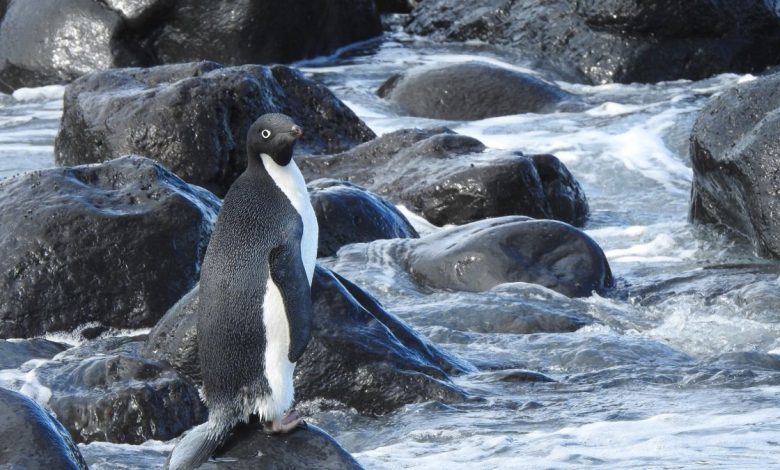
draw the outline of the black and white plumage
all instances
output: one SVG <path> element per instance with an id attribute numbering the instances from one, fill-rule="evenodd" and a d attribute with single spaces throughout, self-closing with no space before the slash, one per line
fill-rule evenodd
<path id="1" fill-rule="evenodd" d="M 248 167 L 227 193 L 206 253 L 201 274 L 197 331 L 205 401 L 209 409 L 209 421 L 189 432 L 175 448 L 169 460 L 169 469 L 196 468 L 209 458 L 221 441 L 236 424 L 256 415 L 263 421 L 279 420 L 294 402 L 293 370 L 309 341 L 312 315 L 310 288 L 316 260 L 318 228 L 302 174 L 292 159 L 293 146 L 302 133 L 289 117 L 281 114 L 265 114 L 250 127 L 247 140 Z"/>

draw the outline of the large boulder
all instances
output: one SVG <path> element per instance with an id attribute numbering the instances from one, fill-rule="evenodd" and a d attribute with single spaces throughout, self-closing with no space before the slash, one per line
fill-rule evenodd
<path id="1" fill-rule="evenodd" d="M 256 118 L 265 113 L 280 112 L 291 116 L 304 130 L 305 136 L 297 146 L 298 151 L 313 153 L 331 153 L 345 150 L 374 137 L 374 133 L 348 108 L 325 87 L 305 77 L 295 69 L 280 65 L 269 67 L 254 65 L 226 67 L 209 61 L 141 69 L 113 70 L 86 75 L 73 83 L 66 89 L 62 122 L 55 143 L 55 161 L 62 166 L 105 161 L 130 152 L 159 160 L 187 182 L 202 186 L 222 196 L 246 166 L 246 133 Z"/>
<path id="2" fill-rule="evenodd" d="M 752 72 L 780 62 L 780 21 L 765 0 L 714 1 L 710 0 L 599 0 L 595 1 L 555 0 L 540 2 L 533 0 L 487 0 L 477 4 L 463 0 L 424 0 L 412 13 L 406 29 L 409 33 L 429 36 L 438 40 L 465 41 L 476 40 L 520 50 L 527 56 L 535 57 L 570 80 L 579 80 L 590 83 L 622 82 L 653 82 L 683 78 L 698 79 L 722 72 Z"/>
<path id="3" fill-rule="evenodd" d="M 179 435 L 187 429 L 206 420 L 207 411 L 193 382 L 164 363 L 140 357 L 144 337 L 119 337 L 97 340 L 69 350 L 53 360 L 38 366 L 33 372 L 38 383 L 47 388 L 51 395 L 47 403 L 49 407 L 78 442 L 106 441 L 131 444 L 140 444 L 150 439 L 169 440 Z"/>
<path id="4" fill-rule="evenodd" d="M 723 224 L 750 240 L 760 255 L 772 258 L 780 258 L 780 201 L 777 196 L 780 192 L 780 180 L 777 176 L 780 170 L 780 95 L 777 91 L 780 86 L 780 73 L 741 84 L 716 96 L 702 109 L 692 130 L 690 151 L 694 173 L 690 217 L 695 222 Z"/>
<path id="5" fill-rule="evenodd" d="M 407 269 L 418 282 L 436 288 L 475 292 L 488 290 L 500 284 L 514 282 L 524 282 L 538 284 L 570 297 L 588 297 L 594 292 L 602 293 L 613 284 L 610 267 L 601 248 L 583 232 L 565 223 L 547 220 L 533 220 L 522 217 L 506 217 L 485 220 L 445 230 L 420 239 L 399 241 L 398 255 Z"/>
<path id="6" fill-rule="evenodd" d="M 518 215 L 561 220 L 574 225 L 583 225 L 588 215 L 587 200 L 579 184 L 560 161 L 552 155 L 526 156 L 518 153 L 496 152 L 486 157 L 484 144 L 475 139 L 454 133 L 448 129 L 439 128 L 427 130 L 407 129 L 390 133 L 342 153 L 328 156 L 302 156 L 297 160 L 302 172 L 308 178 L 330 177 L 347 180 L 365 187 L 394 202 L 403 204 L 435 224 L 460 224 L 491 217 Z"/>
<path id="7" fill-rule="evenodd" d="M 358 470 L 362 469 L 358 462 L 337 442 L 321 429 L 308 423 L 305 428 L 299 428 L 288 434 L 280 435 L 269 435 L 264 432 L 261 424 L 239 424 L 231 433 L 224 445 L 219 448 L 215 455 L 216 459 L 205 463 L 198 469 L 203 470 L 254 470 L 258 469 L 271 470 L 302 469 L 335 470 Z"/>
<path id="8" fill-rule="evenodd" d="M 332 256 L 343 246 L 351 243 L 366 242 L 381 239 L 404 238 L 417 238 L 418 234 L 403 214 L 391 204 L 380 197 L 358 186 L 347 182 L 327 179 L 321 179 L 309 183 L 308 188 L 310 197 L 319 225 L 318 256 Z"/>
<path id="9" fill-rule="evenodd" d="M 462 401 L 466 395 L 449 381 L 448 375 L 473 369 L 471 365 L 459 360 L 440 350 L 400 320 L 383 309 L 376 300 L 353 284 L 327 269 L 318 267 L 315 272 L 312 293 L 314 312 L 311 340 L 295 371 L 295 388 L 297 401 L 325 398 L 338 401 L 363 413 L 380 414 L 392 411 L 405 404 L 429 400 Z M 198 380 L 200 373 L 197 351 L 196 306 L 198 295 L 195 290 L 174 307 L 151 332 L 145 348 L 145 354 L 156 359 L 164 360 Z"/>
<path id="10" fill-rule="evenodd" d="M 0 181 L 0 286 L 0 338 L 33 336 L 52 331 L 71 330 L 84 323 L 97 322 L 109 327 L 136 328 L 151 326 L 185 293 L 198 281 L 200 266 L 220 202 L 207 191 L 187 184 L 159 164 L 141 157 L 128 156 L 102 164 L 35 171 Z"/>
<path id="11" fill-rule="evenodd" d="M 86 470 L 87 466 L 78 448 L 62 425 L 39 405 L 29 398 L 19 393 L 0 387 L 0 467 L 12 469 L 45 470 L 61 469 L 66 470 Z"/>
<path id="12" fill-rule="evenodd" d="M 334 0 L 327 2 L 284 2 L 277 0 L 247 0 L 240 2 L 218 2 L 204 0 L 9 0 L 0 29 L 0 91 L 6 92 L 21 87 L 67 82 L 83 74 L 113 67 L 142 66 L 203 60 L 212 60 L 233 64 L 289 62 L 329 53 L 344 45 L 381 34 L 381 24 L 372 0 Z"/>
<path id="13" fill-rule="evenodd" d="M 576 100 L 575 96 L 566 92 L 554 85 L 528 74 L 483 62 L 474 61 L 457 64 L 426 66 L 414 69 L 401 75 L 393 75 L 378 89 L 378 94 L 396 105 L 403 113 L 414 116 L 450 120 L 476 120 L 499 116 L 526 113 L 547 113 L 562 109 L 563 104 L 573 105 Z"/>

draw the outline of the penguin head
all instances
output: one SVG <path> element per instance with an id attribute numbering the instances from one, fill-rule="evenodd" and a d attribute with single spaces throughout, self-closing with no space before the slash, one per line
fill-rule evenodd
<path id="1" fill-rule="evenodd" d="M 301 128 L 295 124 L 289 116 L 277 113 L 261 115 L 250 127 L 247 138 L 248 158 L 259 158 L 263 154 L 268 154 L 279 166 L 286 166 L 291 161 L 294 144 L 303 134 Z"/>

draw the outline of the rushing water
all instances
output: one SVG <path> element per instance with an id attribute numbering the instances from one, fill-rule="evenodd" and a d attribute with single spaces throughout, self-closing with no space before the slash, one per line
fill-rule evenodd
<path id="1" fill-rule="evenodd" d="M 418 403 L 381 418 L 368 418 L 347 410 L 322 411 L 314 404 L 302 404 L 310 420 L 332 433 L 367 469 L 579 468 L 595 464 L 611 468 L 780 468 L 780 268 L 753 255 L 749 246 L 722 230 L 689 225 L 687 215 L 692 174 L 688 156 L 688 137 L 697 113 L 712 94 L 753 77 L 727 74 L 696 82 L 679 81 L 650 85 L 588 86 L 556 82 L 585 101 L 585 111 L 541 115 L 527 114 L 469 122 L 450 122 L 404 117 L 374 94 L 386 77 L 416 65 L 481 59 L 537 74 L 518 56 L 503 55 L 481 44 L 443 45 L 398 35 L 383 43 L 367 43 L 336 56 L 300 64 L 305 73 L 328 86 L 379 134 L 402 128 L 446 125 L 491 147 L 558 155 L 584 187 L 592 212 L 586 231 L 603 246 L 620 285 L 611 298 L 568 299 L 537 286 L 509 283 L 485 293 L 421 292 L 396 265 L 387 241 L 347 246 L 335 257 L 321 261 L 376 295 L 385 305 L 438 344 L 482 367 L 482 371 L 454 379 L 476 398 L 461 404 Z M 46 87 L 0 97 L 0 177 L 53 165 L 52 146 L 61 112 L 62 87 Z M 160 468 L 171 443 L 150 442 L 141 446 L 96 443 L 80 446 L 93 468 Z M 480 315 L 506 315 L 506 311 L 578 318 L 588 325 L 574 332 L 506 330 L 497 333 Z M 557 382 L 535 383 L 521 380 L 515 369 L 540 371 Z M 438 230 L 418 218 L 412 218 L 423 233 Z M 21 371 L 0 371 L 0 375 L 18 376 Z"/>

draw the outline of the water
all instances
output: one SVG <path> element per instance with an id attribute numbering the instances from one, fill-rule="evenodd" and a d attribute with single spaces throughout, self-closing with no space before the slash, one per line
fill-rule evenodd
<path id="1" fill-rule="evenodd" d="M 495 148 L 557 154 L 585 188 L 592 212 L 586 231 L 603 246 L 620 286 L 612 298 L 568 299 L 538 286 L 510 283 L 481 294 L 421 291 L 391 257 L 390 241 L 348 246 L 335 257 L 321 261 L 376 295 L 386 306 L 441 346 L 479 365 L 482 371 L 454 379 L 478 399 L 455 405 L 432 403 L 414 404 L 381 418 L 368 418 L 346 410 L 326 411 L 304 404 L 311 420 L 331 433 L 369 469 L 580 468 L 594 465 L 609 468 L 780 468 L 780 267 L 754 256 L 751 248 L 722 229 L 692 226 L 686 221 L 692 175 L 688 155 L 688 137 L 696 115 L 712 94 L 755 77 L 726 74 L 700 81 L 677 81 L 651 85 L 588 86 L 558 82 L 559 86 L 582 97 L 586 110 L 548 115 L 517 115 L 472 122 L 452 122 L 403 117 L 373 93 L 388 76 L 417 65 L 482 59 L 546 77 L 517 55 L 506 55 L 481 44 L 442 45 L 398 34 L 382 44 L 369 42 L 332 57 L 300 64 L 308 75 L 326 84 L 379 134 L 402 128 L 445 125 Z M 25 91 L 0 98 L 0 177 L 53 164 L 52 146 L 61 110 L 61 87 Z M 96 443 L 80 446 L 93 469 L 160 467 L 172 443 L 150 442 L 143 446 Z M 26 383 L 28 392 L 35 395 L 33 363 L 18 370 L 0 372 L 0 381 Z M 541 372 L 557 382 L 537 383 L 510 380 L 515 369 Z M 574 332 L 553 321 L 505 322 L 515 314 L 586 325 Z M 416 216 L 412 220 L 424 234 L 439 230 Z"/>

